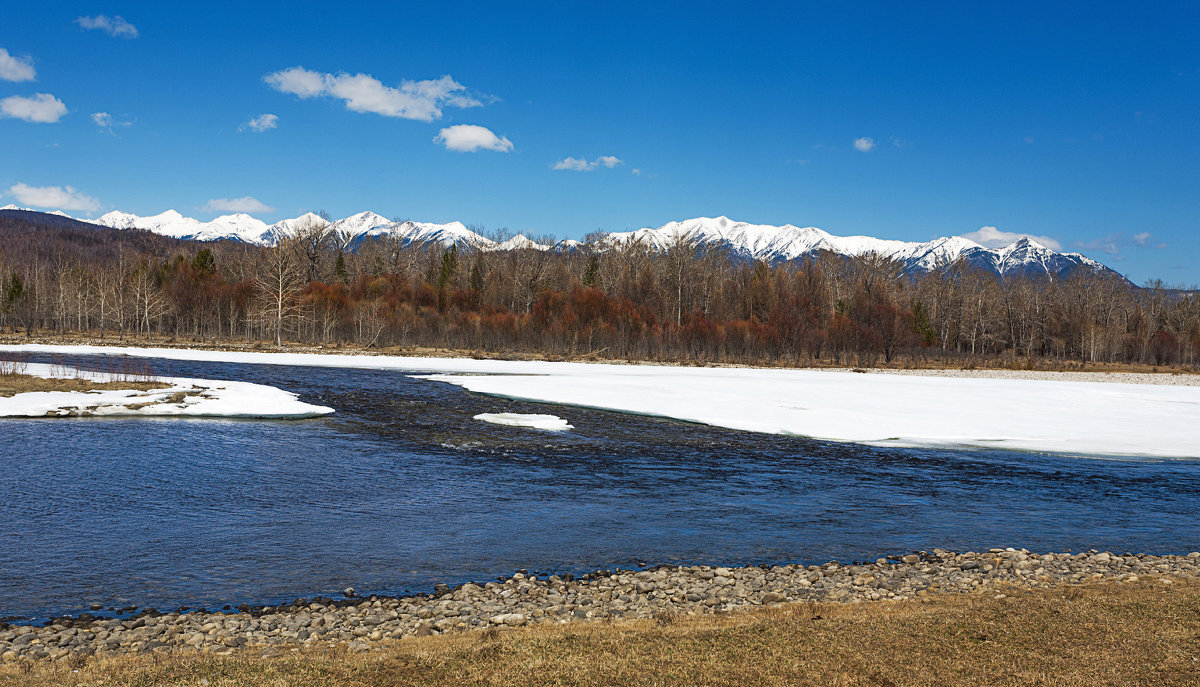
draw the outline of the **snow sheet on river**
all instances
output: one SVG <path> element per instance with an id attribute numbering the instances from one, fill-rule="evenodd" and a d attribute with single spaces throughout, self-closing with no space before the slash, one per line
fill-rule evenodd
<path id="1" fill-rule="evenodd" d="M 244 382 L 178 378 L 160 378 L 132 380 L 104 373 L 84 371 L 60 366 L 30 363 L 22 366 L 21 373 L 46 378 L 80 378 L 99 382 L 152 381 L 167 384 L 167 388 L 146 390 L 124 389 L 107 389 L 91 391 L 58 391 L 21 393 L 10 397 L 0 397 L 0 417 L 109 416 L 159 416 L 296 419 L 316 417 L 334 412 L 332 408 L 299 402 L 297 395 L 274 387 Z"/>
<path id="2" fill-rule="evenodd" d="M 807 436 L 819 439 L 891 446 L 992 448 L 1090 455 L 1200 458 L 1200 387 L 1071 381 L 1066 373 L 1061 380 L 1036 380 L 857 374 L 846 371 L 709 368 L 350 355 L 259 353 L 103 347 L 26 345 L 0 347 L 0 351 L 137 356 L 203 361 L 398 370 L 429 373 L 424 378 L 451 383 L 475 392 L 522 400 L 581 406 L 665 417 L 747 431 Z"/>

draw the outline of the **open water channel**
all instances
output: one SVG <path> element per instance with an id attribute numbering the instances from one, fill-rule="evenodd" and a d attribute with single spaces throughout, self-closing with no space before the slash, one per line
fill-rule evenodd
<path id="1" fill-rule="evenodd" d="M 483 581 L 521 569 L 573 573 L 643 564 L 724 564 L 851 561 L 938 547 L 962 551 L 1008 545 L 1037 551 L 1102 550 L 1179 554 L 1200 549 L 1200 461 L 1095 460 L 1013 452 L 877 448 L 748 433 L 617 413 L 489 398 L 399 372 L 150 360 L 145 363 L 162 375 L 255 381 L 297 392 L 304 401 L 335 407 L 331 417 L 300 421 L 237 421 L 166 419 L 80 419 L 0 420 L 0 616 L 16 622 L 87 611 L 90 605 L 167 609 L 291 601 L 356 588 L 360 594 L 429 591 L 436 582 Z M 558 434 L 474 421 L 481 412 L 554 413 L 576 429 Z M 33 356 L 31 360 L 111 370 L 112 358 Z"/>

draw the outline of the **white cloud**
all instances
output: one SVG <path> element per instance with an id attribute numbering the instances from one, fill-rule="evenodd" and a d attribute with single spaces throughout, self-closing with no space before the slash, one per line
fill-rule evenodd
<path id="1" fill-rule="evenodd" d="M 640 168 L 632 168 L 631 173 L 635 176 L 640 176 L 644 173 L 643 172 Z"/>
<path id="2" fill-rule="evenodd" d="M 38 93 L 31 98 L 20 96 L 11 96 L 0 100 L 0 117 L 14 118 L 30 122 L 43 123 L 54 123 L 67 113 L 67 109 L 63 103 L 52 95 L 45 93 Z"/>
<path id="3" fill-rule="evenodd" d="M 868 152 L 876 147 L 876 143 L 872 137 L 861 137 L 854 140 L 853 145 L 855 149 L 861 152 Z"/>
<path id="4" fill-rule="evenodd" d="M 1135 244 L 1140 247 L 1152 248 L 1159 249 L 1166 248 L 1167 244 L 1160 242 L 1152 236 L 1151 232 L 1139 232 L 1141 233 L 1134 234 L 1132 238 Z"/>
<path id="5" fill-rule="evenodd" d="M 247 122 L 239 126 L 239 131 L 244 131 L 248 129 L 257 132 L 261 132 L 270 129 L 277 128 L 279 116 L 267 113 L 251 119 Z"/>
<path id="6" fill-rule="evenodd" d="M 456 125 L 439 130 L 437 136 L 433 139 L 435 143 L 444 145 L 447 149 L 460 152 L 471 152 L 482 149 L 491 150 L 499 152 L 509 152 L 514 148 L 512 143 L 507 137 L 499 137 L 486 127 L 475 125 Z"/>
<path id="7" fill-rule="evenodd" d="M 114 37 L 129 39 L 138 37 L 139 33 L 135 26 L 119 16 L 98 15 L 93 17 L 80 16 L 74 22 L 86 30 L 100 30 Z"/>
<path id="8" fill-rule="evenodd" d="M 475 107 L 483 104 L 480 100 L 468 94 L 466 88 L 448 75 L 436 79 L 419 81 L 402 81 L 398 87 L 389 87 L 370 75 L 341 72 L 336 74 L 316 72 L 298 66 L 266 75 L 263 80 L 275 90 L 305 98 L 327 96 L 343 100 L 350 111 L 374 113 L 384 116 L 427 121 L 441 118 L 443 107 Z"/>
<path id="9" fill-rule="evenodd" d="M 995 226 L 985 226 L 974 232 L 960 235 L 962 237 L 973 241 L 988 248 L 1000 248 L 1008 245 L 1022 238 L 1029 238 L 1053 250 L 1058 251 L 1062 249 L 1061 244 L 1056 240 L 1048 236 L 1034 235 L 1030 234 L 1000 231 Z"/>
<path id="10" fill-rule="evenodd" d="M 8 193 L 17 199 L 19 203 L 35 207 L 64 210 L 85 211 L 96 211 L 101 207 L 97 199 L 84 195 L 71 186 L 61 187 L 56 186 L 38 187 L 29 186 L 23 183 L 18 183 L 8 189 Z"/>
<path id="11" fill-rule="evenodd" d="M 552 165 L 552 169 L 557 170 L 582 171 L 588 171 L 594 166 L 585 159 L 571 157 L 567 157 L 558 161 Z"/>
<path id="12" fill-rule="evenodd" d="M 277 91 L 296 95 L 301 98 L 308 98 L 327 94 L 326 80 L 333 75 L 307 70 L 302 67 L 295 67 L 266 75 L 263 80 Z"/>
<path id="13" fill-rule="evenodd" d="M 4 49 L 0 47 L 0 79 L 13 82 L 34 81 L 36 74 L 31 57 L 21 58 L 12 56 Z"/>
<path id="14" fill-rule="evenodd" d="M 551 168 L 555 170 L 578 171 L 590 171 L 602 166 L 608 168 L 613 168 L 624 163 L 623 161 L 614 156 L 602 156 L 592 161 L 581 158 L 567 157 L 554 163 Z M 633 173 L 636 175 L 640 174 L 640 170 L 635 169 Z"/>
<path id="15" fill-rule="evenodd" d="M 110 114 L 106 112 L 96 112 L 91 115 L 92 119 L 98 127 L 111 133 L 117 127 L 123 127 L 130 126 L 132 122 L 118 120 Z"/>
<path id="16" fill-rule="evenodd" d="M 1087 242 L 1077 241 L 1072 244 L 1077 249 L 1089 251 L 1098 251 L 1114 255 L 1120 255 L 1120 250 L 1121 236 L 1115 233 Z"/>
<path id="17" fill-rule="evenodd" d="M 209 200 L 204 207 L 205 211 L 223 213 L 272 213 L 275 209 L 250 196 L 244 197 L 231 199 L 221 198 Z"/>

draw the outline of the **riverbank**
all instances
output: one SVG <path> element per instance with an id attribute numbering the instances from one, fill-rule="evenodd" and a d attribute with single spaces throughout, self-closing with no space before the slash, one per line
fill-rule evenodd
<path id="1" fill-rule="evenodd" d="M 1167 686 L 1196 684 L 1196 660 L 1200 653 L 1200 616 L 1195 612 L 1200 586 L 1191 581 L 1166 585 L 1144 581 L 1132 584 L 1105 583 L 1034 590 L 1019 596 L 942 595 L 896 604 L 791 604 L 739 613 L 655 620 L 537 626 L 385 641 L 376 651 L 352 653 L 341 647 L 293 648 L 268 657 L 244 651 L 227 656 L 176 653 L 103 657 L 57 662 L 0 663 L 0 682 L 11 687 L 197 685 L 208 687 L 380 687 L 406 685 L 574 685 L 584 687 L 694 685 L 831 685 L 852 686 L 946 685 Z"/>
<path id="2" fill-rule="evenodd" d="M 68 663 L 121 655 L 246 655 L 270 657 L 297 649 L 343 650 L 353 653 L 372 652 L 394 640 L 467 631 L 638 619 L 668 624 L 682 618 L 718 615 L 767 607 L 802 608 L 828 604 L 880 603 L 883 608 L 943 595 L 963 595 L 994 599 L 1021 599 L 1032 591 L 1105 582 L 1159 589 L 1200 584 L 1200 552 L 1184 556 L 1118 555 L 1107 552 L 1034 554 L 1024 550 L 994 549 L 984 552 L 921 552 L 859 564 L 784 565 L 729 568 L 663 566 L 635 571 L 600 571 L 580 577 L 518 573 L 501 581 L 450 587 L 438 584 L 432 593 L 408 597 L 317 599 L 276 607 L 247 607 L 221 612 L 141 612 L 127 617 L 97 618 L 87 615 L 52 620 L 43 626 L 13 625 L 0 628 L 0 662 L 54 661 Z"/>
<path id="3" fill-rule="evenodd" d="M 1109 375 L 1126 374 L 1137 383 L 1181 383 L 1149 381 L 1155 377 L 1190 379 L 1192 384 L 1200 385 L 1200 367 L 1179 365 L 1163 366 L 1125 363 L 1091 362 L 1070 359 L 989 357 L 966 354 L 937 356 L 898 356 L 890 362 L 827 358 L 822 359 L 717 361 L 698 358 L 617 358 L 603 350 L 566 355 L 558 353 L 415 346 L 364 347 L 337 343 L 318 345 L 285 341 L 281 347 L 266 342 L 235 339 L 189 339 L 159 336 L 118 338 L 111 334 L 105 337 L 72 332 L 64 335 L 37 335 L 29 337 L 22 333 L 0 332 L 0 346 L 30 345 L 60 346 L 134 347 L 243 353 L 280 353 L 367 356 L 384 356 L 536 362 L 572 362 L 620 365 L 656 365 L 723 368 L 851 370 L 886 371 L 915 374 L 934 372 L 941 374 L 972 376 L 981 373 L 995 372 L 1015 378 L 1037 379 L 1039 374 L 1097 375 L 1101 380 Z"/>

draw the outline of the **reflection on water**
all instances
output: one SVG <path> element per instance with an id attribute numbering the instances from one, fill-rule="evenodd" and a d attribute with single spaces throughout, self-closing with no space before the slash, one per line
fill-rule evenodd
<path id="1" fill-rule="evenodd" d="M 1038 550 L 1103 549 L 1168 553 L 1200 549 L 1200 462 L 1102 461 L 1018 453 L 883 449 L 746 433 L 606 412 L 493 399 L 395 372 L 150 361 L 162 374 L 248 380 L 282 387 L 339 411 L 327 418 L 296 423 L 161 419 L 0 421 L 0 617 L 84 611 L 90 603 L 166 608 L 278 602 L 355 587 L 361 592 L 425 591 L 441 581 L 485 580 L 520 568 L 575 572 L 643 563 L 741 563 L 875 559 L 880 555 L 939 547 L 961 550 L 1013 545 Z M 570 421 L 574 431 L 550 433 L 473 421 L 482 412 L 550 412 Z M 69 358 L 66 363 L 110 365 L 106 359 Z"/>

